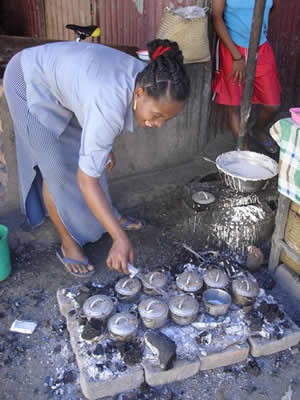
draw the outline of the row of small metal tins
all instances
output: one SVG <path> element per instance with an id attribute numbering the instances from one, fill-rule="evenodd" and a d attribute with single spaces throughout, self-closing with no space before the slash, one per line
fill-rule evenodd
<path id="1" fill-rule="evenodd" d="M 169 314 L 175 323 L 181 325 L 188 325 L 196 319 L 199 311 L 199 304 L 194 295 L 199 294 L 202 290 L 205 282 L 206 289 L 203 293 L 203 300 L 207 313 L 216 316 L 226 314 L 231 303 L 231 297 L 227 290 L 229 286 L 229 280 L 225 272 L 217 268 L 211 268 L 204 273 L 203 278 L 197 271 L 186 271 L 177 276 L 176 284 L 181 294 L 170 296 L 168 304 L 154 296 L 158 293 L 152 288 L 164 288 L 167 284 L 167 275 L 163 272 L 157 271 L 149 273 L 143 283 L 137 278 L 124 277 L 116 283 L 115 290 L 119 300 L 127 302 L 134 302 L 138 297 L 143 287 L 145 294 L 152 296 L 140 301 L 138 308 L 139 314 L 146 328 L 157 329 L 162 327 L 167 321 Z M 126 312 L 117 313 L 112 316 L 114 307 L 112 300 L 107 296 L 103 295 L 96 295 L 87 299 L 83 305 L 83 311 L 88 319 L 97 319 L 107 322 L 107 327 L 112 340 L 129 341 L 135 337 L 138 327 L 138 319 L 134 314 Z M 241 305 L 249 305 L 254 301 L 259 291 L 258 283 L 252 278 L 239 277 L 232 282 L 232 290 L 234 301 Z M 148 280 L 151 287 L 146 286 Z"/>

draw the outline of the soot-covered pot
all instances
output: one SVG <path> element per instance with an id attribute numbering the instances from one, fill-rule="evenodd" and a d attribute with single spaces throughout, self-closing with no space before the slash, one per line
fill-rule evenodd
<path id="1" fill-rule="evenodd" d="M 108 296 L 102 295 L 97 295 L 90 297 L 84 302 L 83 307 L 83 311 L 86 316 L 89 320 L 93 318 L 94 319 L 98 319 L 104 321 L 105 321 L 109 318 L 113 311 L 114 306 L 112 301 Z"/>
<path id="2" fill-rule="evenodd" d="M 180 290 L 186 293 L 196 293 L 200 291 L 202 289 L 203 285 L 203 280 L 199 273 L 198 273 L 194 271 L 186 271 L 176 277 L 176 284 L 179 290 Z"/>
<path id="3" fill-rule="evenodd" d="M 149 298 L 144 300 L 139 304 L 138 309 L 140 315 L 143 322 L 144 326 L 148 328 L 155 329 L 162 327 L 166 322 L 168 318 L 168 313 L 169 309 L 167 304 L 157 299 L 153 298 Z"/>
<path id="4" fill-rule="evenodd" d="M 148 295 L 153 296 L 157 295 L 159 293 L 156 291 L 152 289 L 154 288 L 158 289 L 163 289 L 165 285 L 166 287 L 167 281 L 167 277 L 165 273 L 160 271 L 155 271 L 148 273 L 145 277 L 145 281 L 143 281 L 144 292 Z M 149 282 L 149 286 L 147 286 L 147 282 Z"/>
<path id="5" fill-rule="evenodd" d="M 207 288 L 210 288 L 223 289 L 227 287 L 229 283 L 229 280 L 227 274 L 219 268 L 217 267 L 212 267 L 214 268 L 210 268 L 204 273 L 203 278 L 205 284 Z"/>
<path id="6" fill-rule="evenodd" d="M 199 309 L 199 305 L 197 301 L 190 295 L 185 294 L 183 295 L 178 295 L 170 297 L 169 306 L 170 312 L 172 320 L 176 323 L 180 325 L 187 325 L 193 322 L 196 318 L 198 314 Z"/>
<path id="7" fill-rule="evenodd" d="M 117 282 L 115 286 L 115 290 L 119 299 L 122 301 L 131 302 L 135 301 L 140 293 L 142 285 L 139 279 L 135 278 L 124 277 Z"/>
<path id="8" fill-rule="evenodd" d="M 133 314 L 128 312 L 120 312 L 122 313 L 117 313 L 112 316 L 108 321 L 107 326 L 111 339 L 115 341 L 122 341 L 129 342 L 133 340 L 136 336 L 137 331 L 138 327 L 138 321 L 137 317 Z"/>
<path id="9" fill-rule="evenodd" d="M 239 305 L 246 306 L 250 305 L 254 302 L 255 302 L 257 295 L 258 297 L 259 290 L 259 286 L 257 282 L 254 278 L 246 277 L 239 277 L 232 282 L 232 287 L 233 299 L 235 303 Z"/>

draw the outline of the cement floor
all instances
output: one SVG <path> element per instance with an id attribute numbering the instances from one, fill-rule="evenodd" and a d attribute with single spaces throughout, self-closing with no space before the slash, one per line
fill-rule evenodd
<path id="1" fill-rule="evenodd" d="M 7 222 L 11 228 L 11 236 L 13 272 L 10 278 L 0 284 L 0 365 L 1 399 L 6 400 L 34 399 L 38 400 L 51 399 L 77 400 L 83 399 L 78 379 L 78 370 L 69 344 L 68 337 L 63 321 L 58 310 L 55 296 L 57 288 L 72 286 L 79 280 L 65 272 L 55 256 L 55 249 L 58 243 L 58 238 L 49 220 L 35 232 L 24 232 L 19 226 L 20 219 L 15 216 L 3 216 L 0 222 Z M 200 160 L 168 171 L 134 179 L 130 178 L 127 182 L 113 182 L 112 192 L 118 206 L 134 214 L 145 216 L 149 223 L 143 231 L 129 233 L 136 252 L 136 265 L 141 268 L 151 269 L 166 263 L 175 263 L 180 261 L 180 242 L 190 239 L 176 225 L 181 209 L 180 202 L 176 196 L 178 185 L 188 181 L 194 177 L 208 172 L 214 168 Z M 160 393 L 151 391 L 147 388 L 124 396 L 123 399 L 164 399 L 239 400 L 248 399 L 249 395 L 254 400 L 295 400 L 300 398 L 300 356 L 294 355 L 288 351 L 275 355 L 258 359 L 258 368 L 250 368 L 247 363 L 233 367 L 201 373 L 192 378 L 161 388 Z M 104 264 L 111 242 L 109 236 L 105 236 L 97 243 L 87 246 L 87 254 L 97 267 L 96 280 L 104 283 L 115 277 L 116 273 L 109 271 Z M 38 321 L 38 327 L 31 336 L 10 333 L 8 328 L 16 318 Z M 298 325 L 300 324 L 300 310 L 294 306 L 288 296 L 276 286 L 270 292 L 285 305 L 286 310 Z M 211 157 L 234 147 L 229 137 L 224 136 L 210 142 L 205 153 Z M 283 397 L 290 387 L 293 393 L 293 397 Z M 196 241 L 201 248 L 201 236 Z M 195 242 L 194 236 L 191 241 Z"/>

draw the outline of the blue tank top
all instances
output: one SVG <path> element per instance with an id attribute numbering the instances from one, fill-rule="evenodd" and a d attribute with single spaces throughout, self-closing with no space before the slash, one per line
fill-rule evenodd
<path id="1" fill-rule="evenodd" d="M 242 47 L 247 48 L 249 47 L 253 14 L 255 4 L 255 0 L 226 0 L 224 12 L 224 16 L 225 24 L 234 43 Z M 273 4 L 273 0 L 266 0 L 266 5 L 265 9 L 261 36 L 260 41 L 260 45 L 267 41 L 268 22 L 270 10 Z"/>

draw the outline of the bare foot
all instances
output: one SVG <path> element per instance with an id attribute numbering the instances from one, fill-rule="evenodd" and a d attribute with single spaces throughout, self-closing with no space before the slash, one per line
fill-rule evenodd
<path id="1" fill-rule="evenodd" d="M 128 217 L 121 217 L 119 221 L 120 225 L 124 228 L 123 229 L 128 231 L 135 230 L 140 230 L 143 226 L 144 225 L 143 222 L 137 219 Z M 126 225 L 125 226 L 125 227 L 122 226 Z"/>
<path id="2" fill-rule="evenodd" d="M 94 272 L 95 269 L 93 265 L 87 263 L 87 259 L 84 255 L 82 250 L 78 244 L 75 241 L 67 243 L 64 243 L 61 245 L 62 261 L 67 271 L 71 273 L 77 274 L 78 276 L 83 275 Z M 76 263 L 68 262 L 64 262 L 63 258 L 67 258 L 71 259 L 75 261 L 76 259 Z"/>

